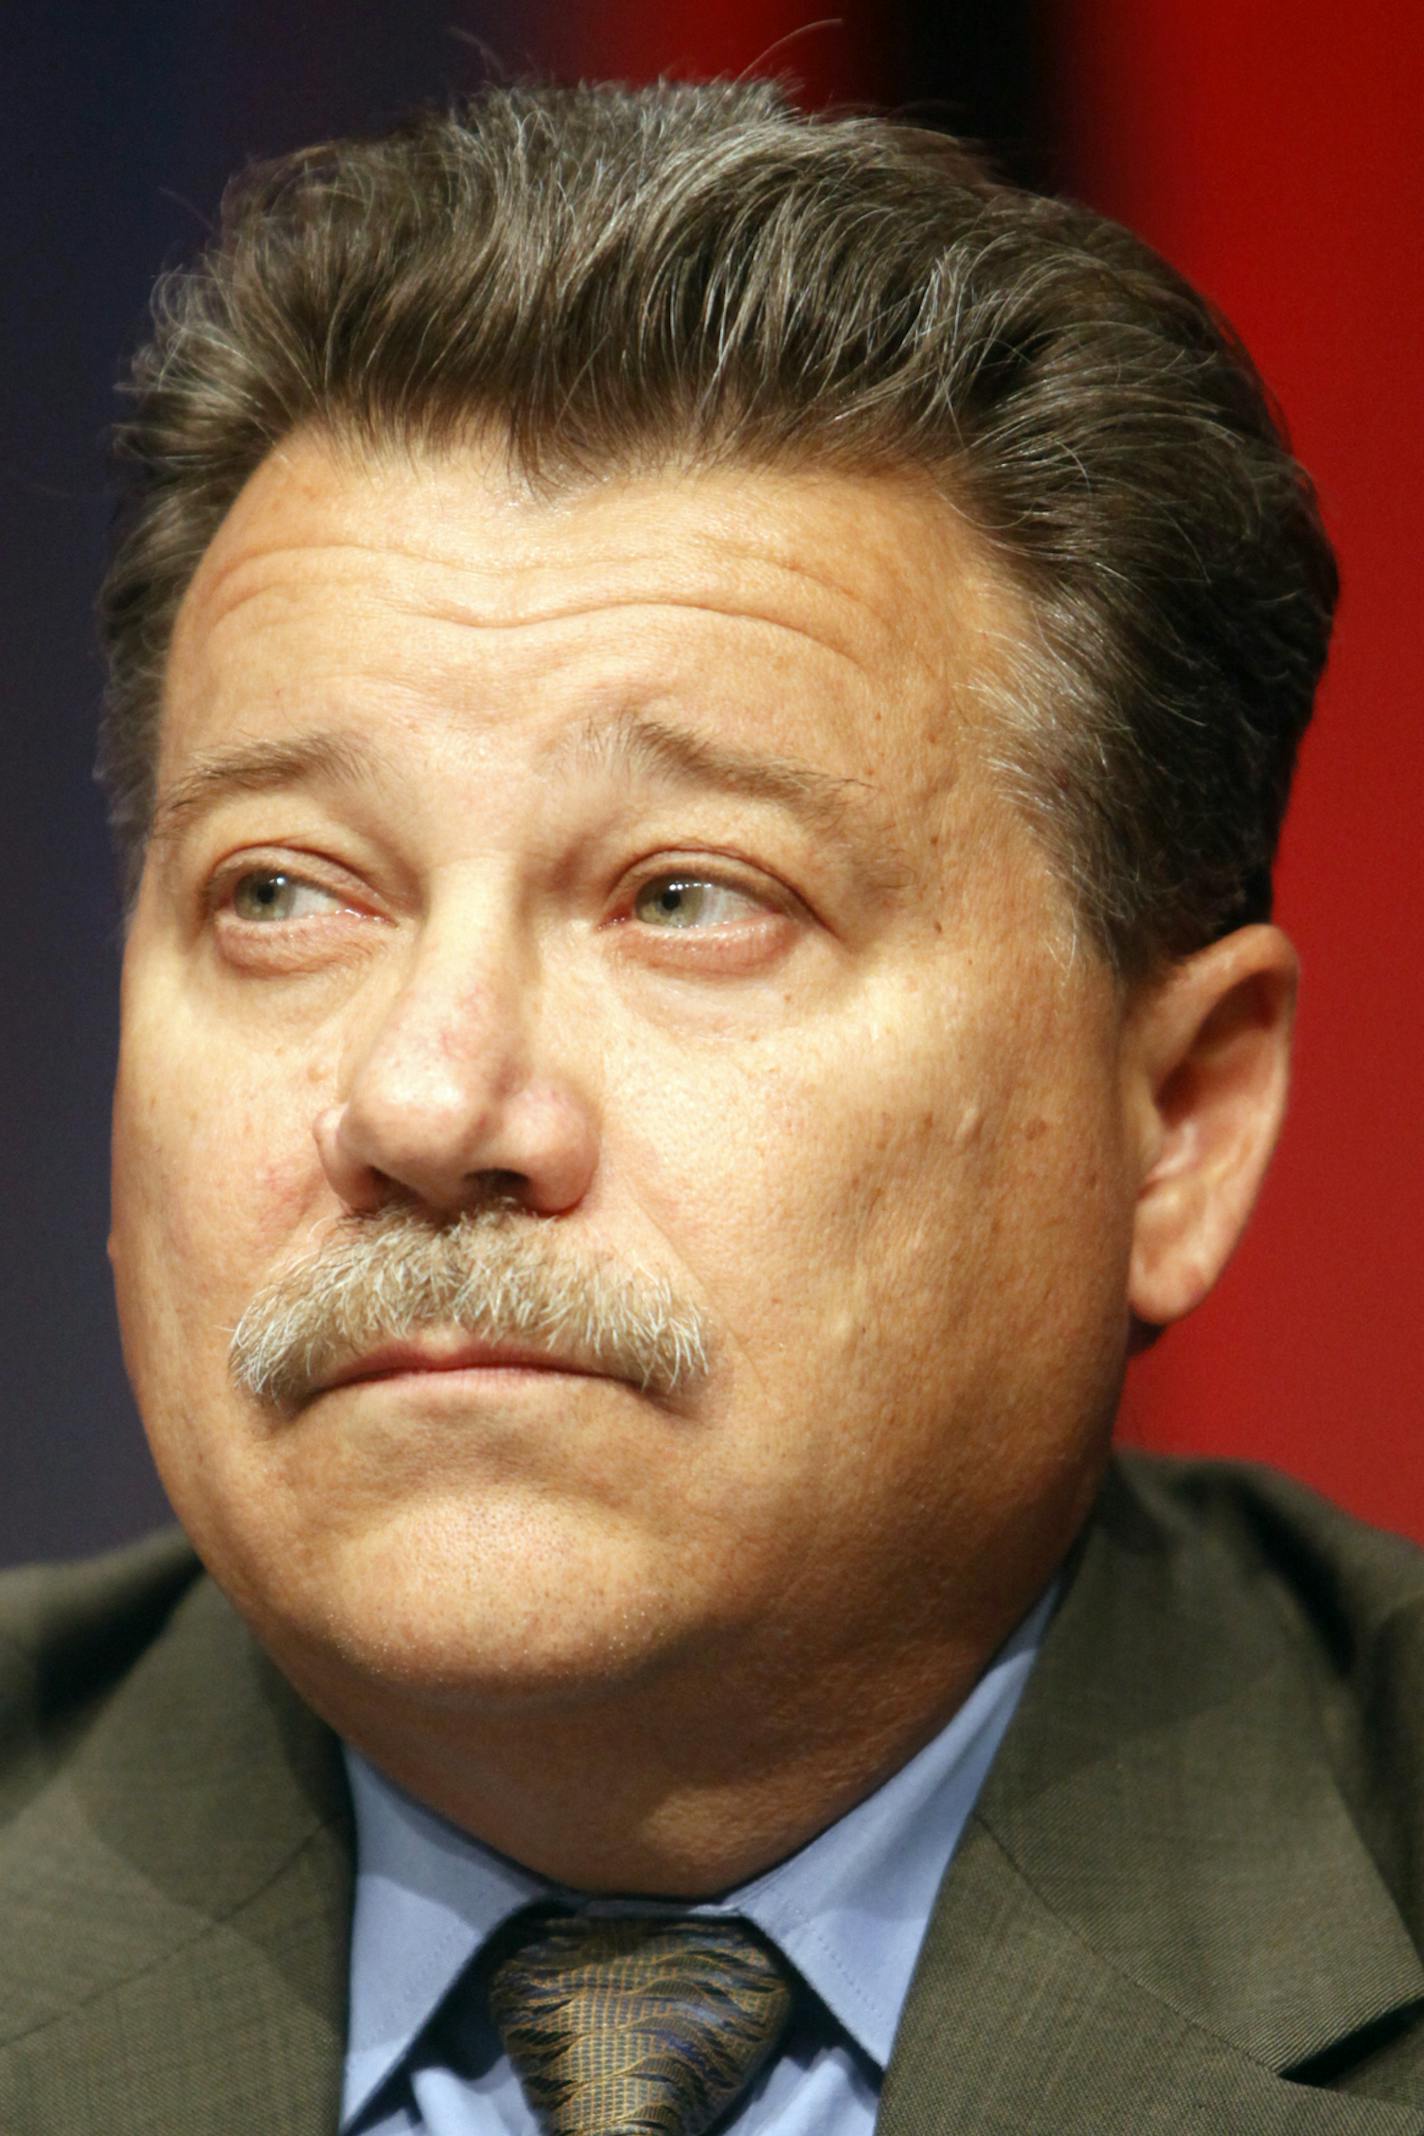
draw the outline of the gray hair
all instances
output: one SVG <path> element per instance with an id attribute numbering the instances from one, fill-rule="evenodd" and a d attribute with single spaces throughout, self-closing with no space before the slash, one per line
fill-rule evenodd
<path id="1" fill-rule="evenodd" d="M 99 764 L 132 890 L 149 826 L 164 658 L 182 594 L 227 509 L 266 453 L 301 425 L 376 447 L 390 439 L 435 448 L 492 421 L 507 435 L 512 469 L 537 488 L 685 462 L 916 472 L 979 530 L 1031 618 L 997 685 L 994 765 L 1042 837 L 1088 935 L 1124 977 L 1139 976 L 1270 910 L 1270 872 L 1297 746 L 1325 657 L 1337 580 L 1308 479 L 1292 458 L 1249 358 L 1208 304 L 1130 233 L 1091 212 L 998 183 L 962 144 L 882 118 L 803 116 L 770 83 L 490 88 L 454 111 L 419 113 L 382 137 L 318 146 L 248 172 L 228 189 L 219 230 L 200 261 L 159 283 L 153 336 L 134 359 L 117 449 L 128 480 L 100 613 L 112 677 Z"/>
<path id="2" fill-rule="evenodd" d="M 259 1402 L 280 1409 L 302 1406 L 335 1371 L 379 1347 L 432 1329 L 455 1330 L 491 1343 L 526 1343 L 553 1352 L 568 1365 L 626 1381 L 665 1401 L 694 1390 L 710 1370 L 706 1317 L 692 1301 L 677 1296 L 662 1277 L 620 1264 L 570 1258 L 557 1243 L 551 1226 L 514 1203 L 494 1202 L 463 1211 L 451 1222 L 437 1224 L 403 1201 L 335 1223 L 302 1255 L 282 1267 L 254 1296 L 231 1335 L 228 1366 L 236 1385 Z"/>

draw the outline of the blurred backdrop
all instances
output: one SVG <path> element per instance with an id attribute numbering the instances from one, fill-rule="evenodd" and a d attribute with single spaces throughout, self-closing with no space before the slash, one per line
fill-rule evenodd
<path id="1" fill-rule="evenodd" d="M 1252 0 L 842 0 L 830 22 L 814 0 L 703 0 L 697 23 L 645 0 L 143 0 L 9 0 L 0 50 L 0 609 L 4 697 L 3 858 L 15 896 L 0 928 L 0 1373 L 0 1562 L 98 1549 L 165 1517 L 124 1383 L 105 1265 L 107 1097 L 115 1046 L 117 911 L 99 799 L 90 778 L 98 678 L 89 612 L 107 525 L 103 440 L 119 358 L 137 337 L 152 276 L 200 242 L 234 166 L 476 86 L 488 72 L 636 78 L 760 69 L 794 76 L 807 103 L 870 99 L 978 138 L 1012 176 L 1072 193 L 1138 227 L 1233 317 L 1283 404 L 1342 553 L 1346 588 L 1336 657 L 1304 763 L 1281 870 L 1280 913 L 1303 949 L 1306 979 L 1294 1114 L 1256 1226 L 1218 1296 L 1136 1371 L 1125 1434 L 1163 1446 L 1247 1454 L 1287 1467 L 1368 1516 L 1424 1537 L 1421 1388 L 1424 987 L 1419 950 L 1424 739 L 1424 604 L 1419 597 L 1421 197 L 1415 126 L 1424 80 L 1418 0 Z"/>

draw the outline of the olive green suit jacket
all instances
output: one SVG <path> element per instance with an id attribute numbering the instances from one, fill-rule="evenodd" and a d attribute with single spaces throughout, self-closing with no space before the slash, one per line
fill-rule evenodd
<path id="1" fill-rule="evenodd" d="M 894 2049 L 877 2126 L 884 2136 L 1043 2132 L 1047 2135 L 1401 2136 L 1424 2125 L 1424 1555 L 1354 1525 L 1295 1487 L 1263 1474 L 1135 1460 L 1113 1470 L 1036 1670 L 941 1892 Z M 0 1581 L 0 2136 L 333 2136 L 340 2092 L 352 1869 L 349 1809 L 338 1746 L 268 1664 L 179 1540 L 165 1538 L 85 1568 L 18 1573 Z"/>

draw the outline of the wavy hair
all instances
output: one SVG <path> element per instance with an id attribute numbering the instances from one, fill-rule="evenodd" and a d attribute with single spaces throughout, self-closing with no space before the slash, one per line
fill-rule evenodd
<path id="1" fill-rule="evenodd" d="M 1120 973 L 1133 978 L 1269 911 L 1271 867 L 1295 756 L 1327 648 L 1337 577 L 1312 494 L 1246 353 L 1213 309 L 1141 241 L 1096 213 L 1001 184 L 963 144 L 883 117 L 803 115 L 769 82 L 491 88 L 455 109 L 419 113 L 380 137 L 323 144 L 247 172 L 228 189 L 218 230 L 201 258 L 158 284 L 152 335 L 133 360 L 117 447 L 124 489 L 100 619 L 111 672 L 99 766 L 130 888 L 143 866 L 167 643 L 184 590 L 225 512 L 266 453 L 302 426 L 377 445 L 393 439 L 437 449 L 476 425 L 499 425 L 516 471 L 541 488 L 677 462 L 915 471 L 973 524 L 1019 592 L 1029 628 L 1005 653 L 992 726 L 995 768 L 1041 835 L 1089 936 Z"/>

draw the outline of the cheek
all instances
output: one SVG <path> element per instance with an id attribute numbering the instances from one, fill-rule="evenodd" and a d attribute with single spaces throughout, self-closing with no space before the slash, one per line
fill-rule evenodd
<path id="1" fill-rule="evenodd" d="M 943 1274 L 944 1251 L 983 1205 L 982 1178 L 996 1160 L 986 1125 L 997 1099 L 981 1073 L 938 1027 L 927 1032 L 921 1004 L 914 1001 L 823 1030 L 804 1024 L 793 1032 L 668 1061 L 611 1097 L 607 1119 L 622 1148 L 614 1167 L 636 1183 L 650 1214 L 737 1338 L 783 1346 L 799 1324 L 814 1323 L 818 1342 L 853 1341 L 872 1301 L 908 1285 L 935 1287 Z"/>
<path id="2" fill-rule="evenodd" d="M 1048 987 L 1027 988 L 1004 1009 L 950 983 L 889 994 L 853 1023 L 738 1047 L 714 1057 L 663 1063 L 663 1074 L 620 1108 L 626 1119 L 658 1125 L 630 1158 L 630 1170 L 657 1196 L 653 1214 L 738 1340 L 795 1373 L 865 1380 L 872 1372 L 937 1373 L 950 1345 L 966 1370 L 993 1351 L 1011 1359 L 1015 1345 L 1072 1313 L 1087 1288 L 1098 1311 L 1101 1288 L 1111 1284 L 1115 1212 L 1110 1067 L 1092 1020 L 1059 1012 Z"/>
<path id="3" fill-rule="evenodd" d="M 127 1023 L 115 1093 L 112 1258 L 127 1342 L 131 1326 L 166 1318 L 181 1327 L 184 1350 L 202 1356 L 200 1308 L 218 1308 L 209 1321 L 221 1330 L 230 1323 L 230 1304 L 260 1279 L 310 1208 L 317 1163 L 311 1128 L 315 1110 L 308 1083 L 277 1058 L 222 1063 L 183 1042 L 182 1020 L 134 1016 Z"/>

